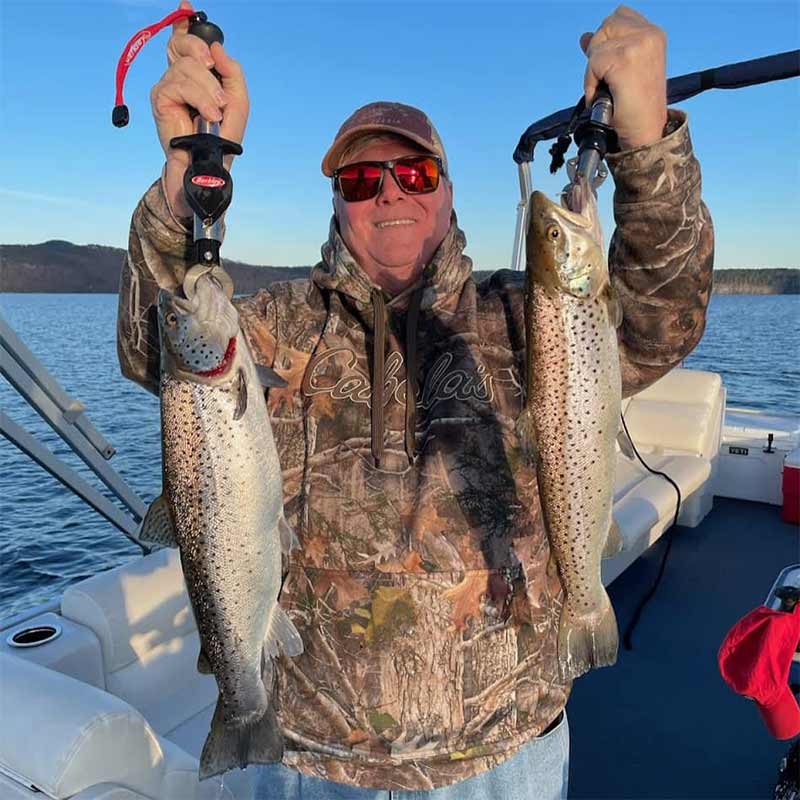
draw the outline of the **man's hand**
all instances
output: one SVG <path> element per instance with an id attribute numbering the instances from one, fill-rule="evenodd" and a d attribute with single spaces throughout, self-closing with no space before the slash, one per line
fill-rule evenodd
<path id="1" fill-rule="evenodd" d="M 189 151 L 170 148 L 169 143 L 173 137 L 195 133 L 195 125 L 189 110 L 190 106 L 196 109 L 202 117 L 211 122 L 220 122 L 220 136 L 241 143 L 243 139 L 249 111 L 249 102 L 245 80 L 240 65 L 227 55 L 221 44 L 215 43 L 210 47 L 198 37 L 188 34 L 188 20 L 173 24 L 173 33 L 167 45 L 168 68 L 160 80 L 151 90 L 151 104 L 160 142 L 166 157 L 166 179 L 168 200 L 174 212 L 180 216 L 190 216 L 192 212 L 185 199 L 182 186 L 183 176 L 191 158 Z M 187 0 L 181 0 L 179 8 L 193 8 Z M 214 67 L 222 79 L 222 87 L 211 71 Z M 225 165 L 229 170 L 233 157 L 225 156 Z"/>
<path id="2" fill-rule="evenodd" d="M 589 59 L 584 79 L 584 87 L 587 106 L 591 103 L 599 81 L 607 82 L 614 102 L 614 115 L 611 123 L 617 132 L 620 149 L 626 149 L 651 144 L 661 138 L 667 118 L 666 79 L 665 53 L 666 49 L 666 33 L 633 9 L 620 5 L 603 23 L 595 33 L 584 33 L 580 38 L 580 46 Z"/>

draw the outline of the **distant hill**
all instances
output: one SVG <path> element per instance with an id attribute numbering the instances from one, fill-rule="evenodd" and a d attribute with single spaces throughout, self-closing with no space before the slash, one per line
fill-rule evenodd
<path id="1" fill-rule="evenodd" d="M 46 293 L 114 293 L 118 291 L 119 276 L 125 253 L 124 249 L 97 245 L 77 245 L 61 240 L 52 240 L 37 245 L 0 245 L 0 291 L 7 292 Z M 225 268 L 233 278 L 237 293 L 250 293 L 275 281 L 308 276 L 310 267 L 285 267 L 257 266 L 224 259 Z"/>
<path id="2" fill-rule="evenodd" d="M 800 269 L 770 269 L 749 268 L 745 269 L 731 269 L 714 271 L 714 292 L 721 294 L 800 294 Z"/>
<path id="3" fill-rule="evenodd" d="M 98 245 L 77 245 L 61 240 L 53 240 L 35 245 L 0 245 L 0 292 L 81 293 L 117 293 L 119 274 L 125 253 L 124 249 Z M 714 276 L 714 292 L 722 294 L 800 294 L 800 269 L 716 269 Z M 311 267 L 258 266 L 225 259 L 225 268 L 232 276 L 237 293 L 248 294 L 277 280 L 307 277 Z M 479 270 L 474 274 L 478 279 L 490 275 L 492 270 Z"/>

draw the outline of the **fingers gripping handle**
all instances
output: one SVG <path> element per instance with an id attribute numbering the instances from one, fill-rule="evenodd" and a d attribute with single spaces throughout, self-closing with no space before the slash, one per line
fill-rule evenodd
<path id="1" fill-rule="evenodd" d="M 201 11 L 197 11 L 189 19 L 189 24 L 188 33 L 202 39 L 210 48 L 213 43 L 224 44 L 224 34 L 219 26 L 209 21 L 206 14 Z M 211 72 L 218 81 L 222 83 L 221 75 L 213 68 Z"/>

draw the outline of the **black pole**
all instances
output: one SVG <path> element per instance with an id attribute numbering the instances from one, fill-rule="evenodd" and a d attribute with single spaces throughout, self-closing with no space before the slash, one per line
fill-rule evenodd
<path id="1" fill-rule="evenodd" d="M 667 84 L 667 99 L 669 104 L 677 103 L 710 89 L 735 89 L 800 76 L 800 49 L 713 68 L 668 79 Z M 574 108 L 570 107 L 556 112 L 533 123 L 522 135 L 512 156 L 517 164 L 533 161 L 536 143 L 556 138 L 565 132 Z"/>

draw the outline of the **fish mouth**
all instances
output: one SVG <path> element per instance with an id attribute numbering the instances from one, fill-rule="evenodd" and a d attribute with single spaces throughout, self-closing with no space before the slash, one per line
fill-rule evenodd
<path id="1" fill-rule="evenodd" d="M 580 212 L 575 211 L 550 199 L 545 193 L 538 190 L 532 194 L 532 210 L 546 222 L 549 217 L 554 221 L 588 231 L 592 231 L 592 223 L 584 212 L 585 208 Z"/>
<path id="2" fill-rule="evenodd" d="M 232 337 L 229 341 L 224 356 L 218 365 L 212 369 L 195 373 L 197 376 L 209 378 L 215 377 L 225 373 L 228 369 L 236 354 L 236 337 Z"/>
<path id="3" fill-rule="evenodd" d="M 555 218 L 563 222 L 589 232 L 592 230 L 592 224 L 590 219 L 588 219 L 584 211 L 574 211 L 569 208 L 553 203 L 549 210 Z"/>
<path id="4" fill-rule="evenodd" d="M 170 298 L 171 303 L 178 309 L 184 313 L 188 313 L 193 310 L 193 306 L 190 300 L 180 297 L 176 295 L 172 295 Z"/>

